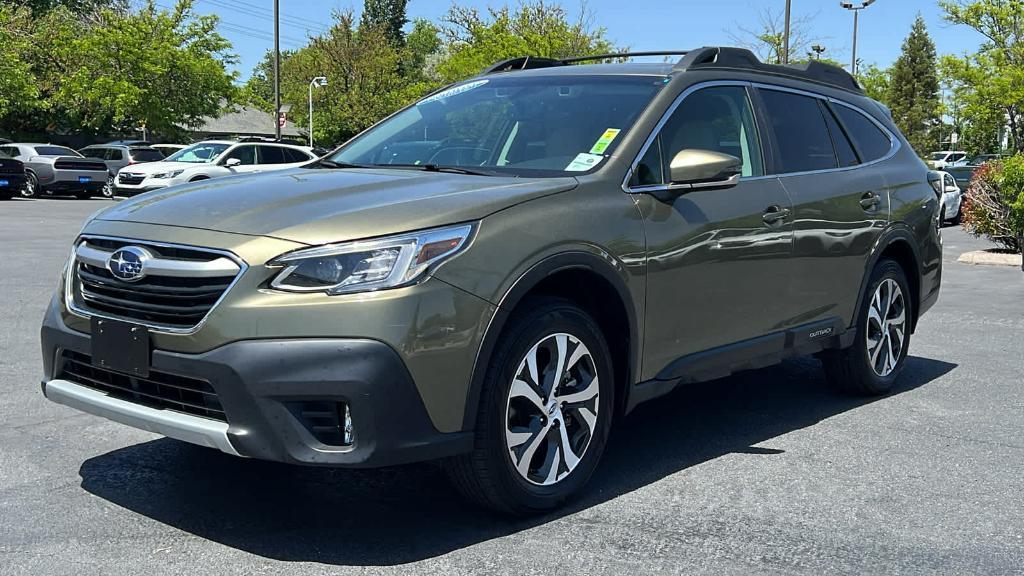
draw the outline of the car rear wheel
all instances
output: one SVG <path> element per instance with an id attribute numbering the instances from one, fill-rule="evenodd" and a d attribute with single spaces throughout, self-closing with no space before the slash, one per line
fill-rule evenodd
<path id="1" fill-rule="evenodd" d="M 20 195 L 24 198 L 34 198 L 39 192 L 39 186 L 38 179 L 34 173 L 28 172 L 26 176 L 26 184 L 22 189 Z"/>
<path id="2" fill-rule="evenodd" d="M 909 287 L 902 267 L 893 260 L 883 259 L 875 267 L 859 312 L 856 337 L 853 345 L 844 350 L 827 352 L 822 358 L 827 378 L 836 387 L 854 393 L 866 395 L 880 395 L 890 391 L 905 365 L 910 339 L 912 313 Z"/>
<path id="3" fill-rule="evenodd" d="M 114 176 L 109 176 L 105 185 L 102 190 L 102 196 L 106 198 L 113 198 L 115 194 L 115 186 L 116 184 Z"/>
<path id="4" fill-rule="evenodd" d="M 540 513 L 557 507 L 588 482 L 604 450 L 614 407 L 613 367 L 606 341 L 594 320 L 568 300 L 549 298 L 531 302 L 524 313 L 514 317 L 498 342 L 485 377 L 475 433 L 475 446 L 472 453 L 456 458 L 448 473 L 462 493 L 478 504 L 501 512 L 520 515 Z"/>

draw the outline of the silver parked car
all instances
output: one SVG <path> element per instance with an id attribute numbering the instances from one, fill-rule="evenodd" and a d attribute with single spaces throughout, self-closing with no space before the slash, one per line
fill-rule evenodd
<path id="1" fill-rule="evenodd" d="M 108 168 L 102 160 L 86 158 L 70 148 L 50 144 L 12 143 L 0 146 L 0 154 L 16 159 L 24 163 L 27 182 L 22 195 L 26 197 L 31 197 L 43 194 L 57 195 L 66 194 L 85 199 L 102 192 L 108 178 Z"/>
<path id="2" fill-rule="evenodd" d="M 108 168 L 108 173 L 106 183 L 102 191 L 103 197 L 113 197 L 115 192 L 115 179 L 118 172 L 123 168 L 132 165 L 149 162 L 160 161 L 164 159 L 164 154 L 153 147 L 141 145 L 105 144 L 89 146 L 78 151 L 85 157 L 103 160 Z"/>

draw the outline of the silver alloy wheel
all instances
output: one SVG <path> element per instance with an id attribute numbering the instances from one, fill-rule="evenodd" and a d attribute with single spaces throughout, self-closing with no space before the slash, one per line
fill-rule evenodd
<path id="1" fill-rule="evenodd" d="M 866 330 L 866 337 L 868 361 L 877 375 L 883 377 L 890 375 L 895 369 L 902 355 L 906 339 L 906 309 L 904 296 L 898 283 L 889 277 L 880 283 L 871 299 Z"/>
<path id="2" fill-rule="evenodd" d="M 558 333 L 544 337 L 529 350 L 517 368 L 506 404 L 506 441 L 512 463 L 522 478 L 535 485 L 550 486 L 566 478 L 576 467 L 584 456 L 593 436 L 599 412 L 599 381 L 595 362 L 589 350 L 578 338 L 566 333 Z"/>
<path id="3" fill-rule="evenodd" d="M 36 194 L 38 184 L 35 178 L 31 174 L 26 178 L 26 182 L 21 191 L 21 196 L 27 198 L 34 197 Z"/>
<path id="4" fill-rule="evenodd" d="M 114 196 L 115 179 L 113 176 L 109 176 L 106 184 L 102 190 L 102 195 L 107 198 L 113 198 Z"/>

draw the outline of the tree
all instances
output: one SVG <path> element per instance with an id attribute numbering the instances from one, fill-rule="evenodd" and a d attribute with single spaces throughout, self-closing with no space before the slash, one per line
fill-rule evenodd
<path id="1" fill-rule="evenodd" d="M 726 31 L 730 38 L 738 45 L 754 52 L 762 62 L 773 64 L 782 64 L 783 54 L 785 18 L 784 11 L 774 11 L 770 8 L 763 8 L 758 14 L 759 21 L 756 29 L 737 24 L 733 28 L 739 32 Z M 803 15 L 791 18 L 790 27 L 790 62 L 793 63 L 809 51 L 812 44 L 822 39 L 812 34 L 814 15 Z"/>
<path id="2" fill-rule="evenodd" d="M 364 0 L 364 7 L 361 20 L 361 25 L 381 28 L 387 39 L 397 46 L 403 45 L 405 40 L 403 28 L 408 21 L 406 14 L 406 7 L 409 0 Z"/>
<path id="3" fill-rule="evenodd" d="M 564 8 L 538 0 L 519 5 L 514 11 L 507 6 L 499 9 L 488 9 L 486 17 L 474 8 L 453 6 L 443 19 L 442 31 L 448 58 L 438 66 L 443 79 L 449 82 L 464 79 L 499 61 L 526 55 L 551 58 L 562 58 L 620 51 L 606 37 L 605 28 L 592 28 L 587 14 L 583 13 L 575 22 L 570 20 Z"/>
<path id="4" fill-rule="evenodd" d="M 973 28 L 986 39 L 977 53 L 960 57 L 949 56 L 942 58 L 942 72 L 953 84 L 957 95 L 963 102 L 964 121 L 979 136 L 979 142 L 990 142 L 996 126 L 1007 125 L 1010 149 L 1024 152 L 1024 4 L 1018 0 L 941 0 L 939 4 L 947 21 Z"/>
<path id="5" fill-rule="evenodd" d="M 902 46 L 901 54 L 892 67 L 890 75 L 888 106 L 892 111 L 894 120 L 918 154 L 923 155 L 937 147 L 940 139 L 938 130 L 941 125 L 941 115 L 935 46 L 929 35 L 923 17 L 919 14 Z"/>
<path id="6" fill-rule="evenodd" d="M 52 107 L 59 110 L 65 120 L 83 130 L 99 133 L 111 130 L 134 130 L 141 125 L 161 134 L 173 134 L 180 131 L 180 125 L 197 125 L 202 117 L 218 114 L 224 101 L 235 97 L 234 75 L 227 72 L 226 66 L 236 61 L 230 51 L 230 44 L 215 31 L 218 21 L 215 16 L 196 16 L 192 10 L 193 0 L 179 0 L 173 10 L 158 9 L 153 0 L 149 0 L 138 12 L 124 16 L 110 12 L 102 13 L 106 24 L 82 29 L 67 25 L 62 40 L 53 44 L 52 52 L 59 79 L 50 97 Z"/>
<path id="7" fill-rule="evenodd" d="M 857 78 L 866 95 L 889 106 L 889 102 L 891 79 L 891 69 L 883 69 L 874 64 L 871 64 L 866 66 L 858 67 L 859 72 Z"/>
<path id="8" fill-rule="evenodd" d="M 242 89 L 241 101 L 257 108 L 272 112 L 274 108 L 274 54 L 273 50 L 268 50 L 256 65 Z M 281 54 L 282 68 L 287 60 L 293 55 L 295 51 L 283 50 Z"/>
<path id="9" fill-rule="evenodd" d="M 31 50 L 31 43 L 25 38 L 30 34 L 32 27 L 32 15 L 29 9 L 22 7 L 9 7 L 0 5 L 0 119 L 19 112 L 25 112 L 33 107 L 38 97 L 37 80 L 28 61 L 28 55 Z"/>

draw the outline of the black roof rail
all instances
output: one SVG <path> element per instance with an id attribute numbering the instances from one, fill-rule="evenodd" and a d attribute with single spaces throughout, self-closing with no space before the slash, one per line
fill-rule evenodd
<path id="1" fill-rule="evenodd" d="M 776 65 L 763 63 L 748 49 L 729 47 L 703 47 L 692 51 L 677 63 L 673 70 L 682 71 L 700 69 L 730 69 L 749 70 L 824 84 L 853 92 L 862 93 L 862 88 L 853 76 L 841 68 L 814 59 L 802 64 Z"/>
<path id="2" fill-rule="evenodd" d="M 854 77 L 840 67 L 814 60 L 802 64 L 782 65 L 766 64 L 760 61 L 754 53 L 744 48 L 726 47 L 703 47 L 693 50 L 632 52 L 593 55 L 561 59 L 556 59 L 526 56 L 506 60 L 493 65 L 483 71 L 482 75 L 513 71 L 563 66 L 579 62 L 649 56 L 683 56 L 673 67 L 674 72 L 701 69 L 722 69 L 749 70 L 824 84 L 853 92 L 862 93 L 862 89 Z"/>

